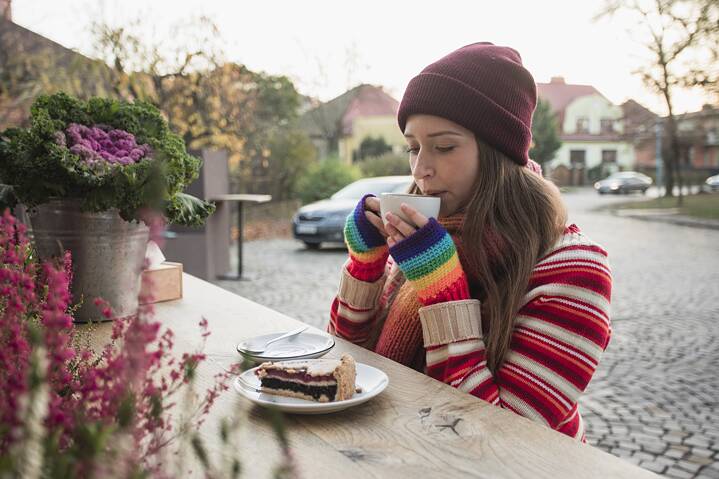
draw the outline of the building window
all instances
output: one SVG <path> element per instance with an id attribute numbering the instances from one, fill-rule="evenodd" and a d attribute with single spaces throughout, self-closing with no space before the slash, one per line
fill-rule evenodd
<path id="1" fill-rule="evenodd" d="M 602 150 L 601 154 L 602 160 L 602 164 L 616 164 L 617 162 L 617 150 Z"/>
<path id="2" fill-rule="evenodd" d="M 609 134 L 614 133 L 614 121 L 615 120 L 611 119 L 604 118 L 600 120 L 600 130 L 602 134 Z"/>
<path id="3" fill-rule="evenodd" d="M 586 150 L 570 150 L 570 161 L 572 168 L 584 168 L 586 161 Z"/>
<path id="4" fill-rule="evenodd" d="M 578 117 L 576 123 L 576 133 L 589 133 L 589 119 L 586 117 Z"/>

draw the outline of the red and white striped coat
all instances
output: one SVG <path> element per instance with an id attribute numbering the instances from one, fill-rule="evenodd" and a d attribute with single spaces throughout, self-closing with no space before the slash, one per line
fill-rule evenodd
<path id="1" fill-rule="evenodd" d="M 496 374 L 490 372 L 485 361 L 485 346 L 482 336 L 479 301 L 473 299 L 435 304 L 420 309 L 419 314 L 422 325 L 426 355 L 426 373 L 434 378 L 577 439 L 584 440 L 584 426 L 577 407 L 579 397 L 588 385 L 611 336 L 611 326 L 609 313 L 612 280 L 606 252 L 583 235 L 575 225 L 567 228 L 559 241 L 537 264 L 533 270 L 524 299 L 516 317 L 509 350 Z M 350 276 L 344 267 L 338 294 L 332 306 L 328 332 L 371 349 L 404 278 L 390 259 L 385 276 L 373 283 L 360 281 Z"/>

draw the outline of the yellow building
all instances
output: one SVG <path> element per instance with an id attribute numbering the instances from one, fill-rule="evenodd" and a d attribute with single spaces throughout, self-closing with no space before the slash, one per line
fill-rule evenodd
<path id="1" fill-rule="evenodd" d="M 356 156 L 362 141 L 368 138 L 381 138 L 397 153 L 402 152 L 405 147 L 405 142 L 397 123 L 396 116 L 399 103 L 380 87 L 371 85 L 361 85 L 332 100 L 309 110 L 302 115 L 301 123 L 317 148 L 320 158 L 324 158 L 336 152 L 341 160 L 348 164 L 352 163 Z"/>

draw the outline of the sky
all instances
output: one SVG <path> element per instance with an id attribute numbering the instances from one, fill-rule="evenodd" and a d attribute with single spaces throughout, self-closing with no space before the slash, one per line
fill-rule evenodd
<path id="1" fill-rule="evenodd" d="M 172 26 L 203 16 L 210 18 L 220 30 L 217 39 L 225 59 L 246 64 L 251 69 L 290 76 L 301 93 L 327 101 L 360 83 L 380 84 L 399 101 L 409 80 L 427 65 L 455 49 L 473 42 L 486 41 L 515 48 L 521 54 L 525 66 L 538 82 L 548 82 L 552 76 L 563 76 L 567 83 L 592 85 L 616 105 L 632 98 L 661 115 L 667 112 L 662 100 L 647 89 L 633 71 L 645 64 L 648 53 L 640 42 L 641 34 L 634 19 L 625 14 L 594 21 L 605 0 L 504 0 L 500 1 L 420 0 L 305 1 L 187 0 L 99 0 L 12 0 L 13 21 L 68 47 L 90 55 L 93 41 L 90 25 L 99 19 L 113 25 L 127 25 L 139 19 L 140 34 L 149 41 L 156 38 L 168 45 L 190 41 L 182 33 L 170 34 Z M 699 91 L 683 91 L 675 93 L 675 112 L 697 111 L 708 99 Z"/>

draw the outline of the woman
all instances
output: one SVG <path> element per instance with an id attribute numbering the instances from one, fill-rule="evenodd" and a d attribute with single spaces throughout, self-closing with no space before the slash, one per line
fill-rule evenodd
<path id="1" fill-rule="evenodd" d="M 583 235 L 576 225 L 566 226 L 566 213 L 557 188 L 542 178 L 540 168 L 527 157 L 531 139 L 531 117 L 536 104 L 536 84 L 515 50 L 486 43 L 477 43 L 463 47 L 427 67 L 409 83 L 398 111 L 398 123 L 407 141 L 415 193 L 441 197 L 439 219 L 427 218 L 404 204 L 403 211 L 419 228 L 413 226 L 388 213 L 386 227 L 379 215 L 379 200 L 368 194 L 347 219 L 345 234 L 350 256 L 343 270 L 338 295 L 332 306 L 329 331 L 476 396 L 584 442 L 584 427 L 577 409 L 578 398 L 588 384 L 611 335 L 609 314 L 611 278 L 606 252 Z"/>

